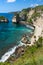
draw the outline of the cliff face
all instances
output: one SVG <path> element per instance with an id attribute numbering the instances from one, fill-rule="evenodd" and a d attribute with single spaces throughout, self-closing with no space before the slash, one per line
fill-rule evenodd
<path id="1" fill-rule="evenodd" d="M 43 6 L 38 6 L 34 8 L 33 11 L 35 12 L 30 16 L 32 17 L 30 17 L 33 23 L 33 24 L 35 27 L 34 33 L 31 39 L 31 44 L 29 45 L 33 45 L 35 42 L 36 41 L 40 38 L 38 37 L 43 37 Z M 29 20 L 29 18 L 27 19 Z M 28 17 L 29 17 L 29 16 L 28 15 Z M 28 21 L 28 22 L 29 22 L 30 21 Z"/>
<path id="2" fill-rule="evenodd" d="M 17 11 L 14 17 L 13 16 L 12 22 L 17 22 L 18 23 L 20 21 L 25 21 L 26 23 L 33 24 L 33 19 L 35 21 L 38 17 L 43 16 L 43 6 L 36 6 L 38 7 L 24 9 L 22 11 L 18 12 Z M 16 16 L 16 17 L 15 18 L 15 16 Z"/>
<path id="3" fill-rule="evenodd" d="M 16 23 L 16 16 L 14 16 L 12 20 L 13 23 Z"/>
<path id="4" fill-rule="evenodd" d="M 25 20 L 26 23 L 31 25 L 35 26 L 34 34 L 33 35 L 31 39 L 31 44 L 29 44 L 30 46 L 34 44 L 35 42 L 36 41 L 40 38 L 38 37 L 43 37 L 43 6 L 39 6 L 35 7 L 30 9 L 31 10 L 23 9 L 20 14 L 20 15 L 23 20 L 23 16 L 25 16 L 23 23 Z"/>

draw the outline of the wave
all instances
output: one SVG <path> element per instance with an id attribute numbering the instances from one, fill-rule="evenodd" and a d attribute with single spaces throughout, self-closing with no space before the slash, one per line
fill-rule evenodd
<path id="1" fill-rule="evenodd" d="M 26 44 L 25 44 L 20 41 L 19 40 L 19 45 L 15 46 L 9 50 L 7 51 L 9 52 L 7 52 L 1 57 L 0 62 L 4 62 L 8 60 L 8 59 L 15 51 L 17 47 L 25 45 L 26 47 Z"/>
<path id="2" fill-rule="evenodd" d="M 34 27 L 29 25 L 26 25 L 27 28 L 34 29 Z"/>

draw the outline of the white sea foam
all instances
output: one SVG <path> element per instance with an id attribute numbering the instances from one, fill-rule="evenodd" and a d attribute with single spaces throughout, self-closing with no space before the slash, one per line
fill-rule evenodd
<path id="1" fill-rule="evenodd" d="M 7 52 L 1 57 L 0 62 L 6 62 L 4 61 L 8 60 L 9 57 L 14 53 L 16 48 L 19 46 L 26 45 L 20 41 L 19 43 L 21 43 L 17 46 L 14 46 L 14 47 L 10 49 L 11 50 Z"/>
<path id="2" fill-rule="evenodd" d="M 35 28 L 29 25 L 26 25 L 27 29 L 28 28 L 34 29 Z"/>

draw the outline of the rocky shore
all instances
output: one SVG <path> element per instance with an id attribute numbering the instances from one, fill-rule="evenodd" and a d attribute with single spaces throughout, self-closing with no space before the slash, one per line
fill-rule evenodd
<path id="1" fill-rule="evenodd" d="M 17 59 L 22 56 L 24 55 L 25 51 L 25 46 L 24 45 L 22 46 L 18 46 L 15 50 L 15 51 L 10 57 L 7 61 L 11 63 L 12 62 L 17 60 L 15 59 Z"/>
<path id="2" fill-rule="evenodd" d="M 19 46 L 15 49 L 15 51 L 10 57 L 7 61 L 11 63 L 11 62 L 16 61 L 19 57 L 23 56 L 25 52 L 25 48 L 31 44 L 30 40 L 33 34 L 32 32 L 31 34 L 27 35 L 23 35 L 22 40 L 21 38 L 21 42 L 25 45 Z"/>

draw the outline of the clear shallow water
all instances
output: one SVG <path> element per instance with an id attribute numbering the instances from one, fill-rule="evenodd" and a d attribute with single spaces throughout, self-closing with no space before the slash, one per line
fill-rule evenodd
<path id="1" fill-rule="evenodd" d="M 33 31 L 31 30 L 33 29 L 27 28 L 25 26 L 21 25 L 17 24 L 19 25 L 15 24 L 13 24 L 11 20 L 13 16 L 12 14 L 0 14 L 0 16 L 3 15 L 7 18 L 9 19 L 9 23 L 0 23 L 0 58 L 7 50 L 15 45 L 18 45 L 18 43 L 21 39 L 24 34 L 28 34 Z"/>

